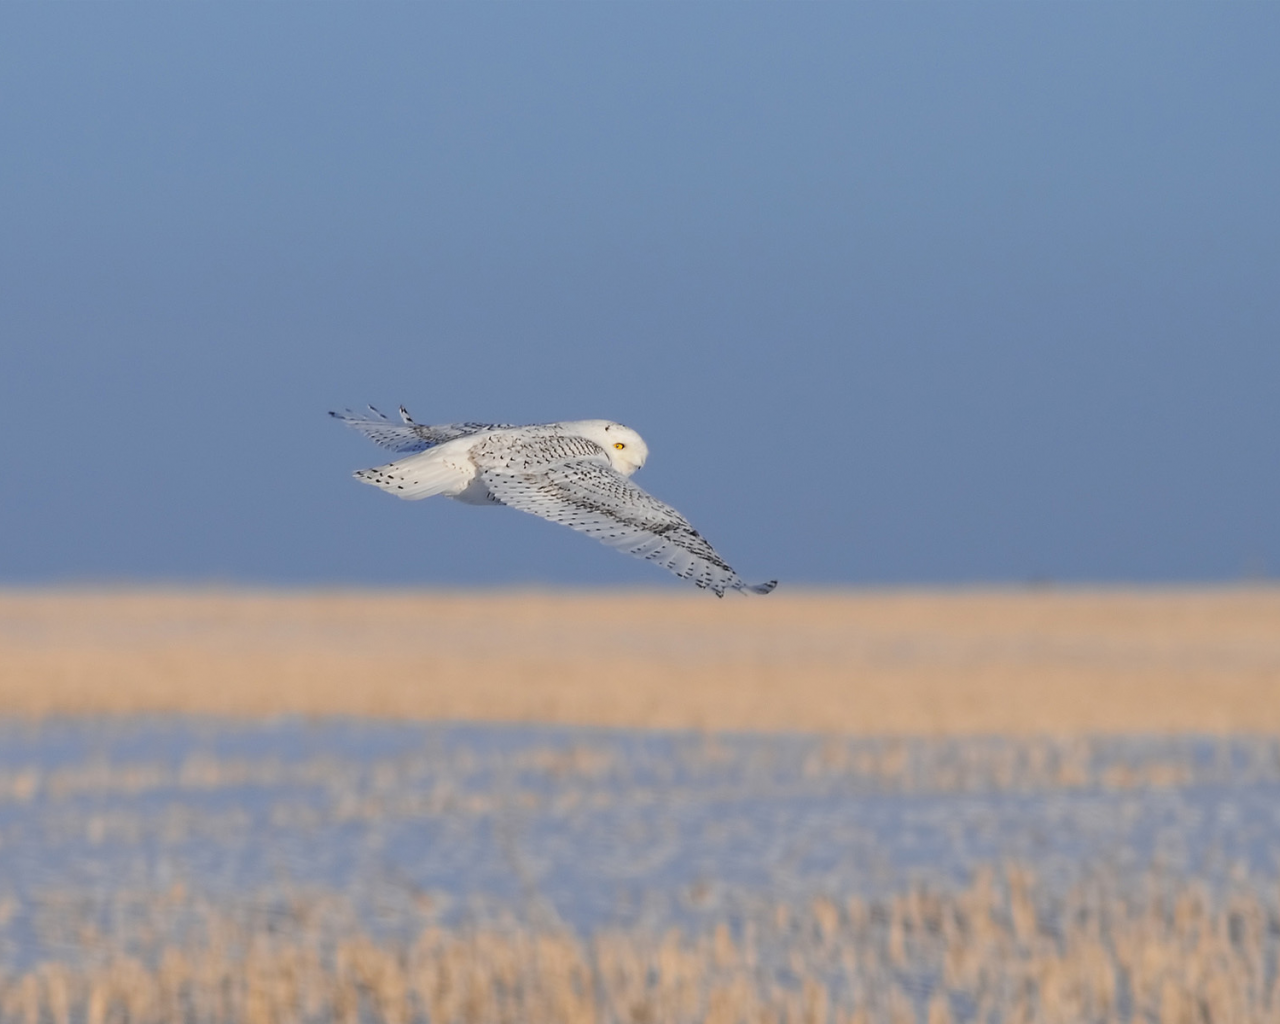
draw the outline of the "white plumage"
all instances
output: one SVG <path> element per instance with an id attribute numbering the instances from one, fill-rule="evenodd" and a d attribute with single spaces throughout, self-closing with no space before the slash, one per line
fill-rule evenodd
<path id="1" fill-rule="evenodd" d="M 634 430 L 604 419 L 521 426 L 470 422 L 438 425 L 417 424 L 401 406 L 399 424 L 370 407 L 372 415 L 330 413 L 380 445 L 408 456 L 392 463 L 355 473 L 356 478 L 404 499 L 415 500 L 441 494 L 469 504 L 503 504 L 570 527 L 621 551 L 653 562 L 721 597 L 728 589 L 764 594 L 774 589 L 776 581 L 753 586 L 744 582 L 677 510 L 646 493 L 628 478 L 647 460 L 648 446 Z"/>

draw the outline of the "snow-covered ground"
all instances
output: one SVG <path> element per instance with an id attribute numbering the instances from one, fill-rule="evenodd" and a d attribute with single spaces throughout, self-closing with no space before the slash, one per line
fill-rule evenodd
<path id="1" fill-rule="evenodd" d="M 1267 739 L 835 739 L 830 737 L 298 720 L 123 719 L 11 722 L 0 728 L 0 964 L 19 971 L 45 959 L 72 962 L 108 948 L 140 953 L 191 939 L 208 908 L 271 917 L 302 895 L 343 907 L 330 924 L 406 942 L 429 924 L 457 927 L 505 921 L 585 935 L 613 926 L 657 932 L 674 924 L 691 934 L 750 918 L 754 906 L 873 899 L 923 885 L 942 892 L 966 886 L 984 868 L 1015 864 L 1034 871 L 1041 901 L 1101 872 L 1114 881 L 1155 877 L 1216 891 L 1243 886 L 1273 895 L 1280 872 L 1280 743 Z"/>

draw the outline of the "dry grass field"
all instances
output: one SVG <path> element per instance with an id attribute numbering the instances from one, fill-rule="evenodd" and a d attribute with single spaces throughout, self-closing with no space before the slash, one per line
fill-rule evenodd
<path id="1" fill-rule="evenodd" d="M 961 1024 L 965 1022 L 1247 1022 L 1280 1020 L 1280 895 L 1275 868 L 1280 846 L 1280 743 L 1272 739 L 916 739 L 640 734 L 615 730 L 290 723 L 217 725 L 149 719 L 16 725 L 0 740 L 0 1020 L 8 1024 L 168 1024 L 176 1022 L 347 1024 Z"/>
<path id="2" fill-rule="evenodd" d="M 676 592 L 309 592 L 61 589 L 0 591 L 0 1024 L 384 1024 L 1067 1024 L 1280 1022 L 1280 588 L 800 592 L 747 600 Z"/>
<path id="3" fill-rule="evenodd" d="M 0 1019 L 17 1022 L 272 1024 L 283 1022 L 419 1024 L 952 1024 L 957 1021 L 1066 1023 L 1138 1021 L 1162 1024 L 1262 1024 L 1280 1019 L 1280 988 L 1274 966 L 1275 905 L 1243 893 L 1217 906 L 1195 887 L 1169 892 L 1156 878 L 1127 895 L 1101 879 L 1079 887 L 1051 907 L 1037 906 L 1033 873 L 1013 865 L 980 874 L 968 888 L 950 894 L 919 888 L 874 902 L 816 899 L 806 907 L 769 906 L 736 931 L 725 922 L 703 937 L 606 930 L 585 941 L 567 930 L 425 928 L 412 942 L 380 942 L 356 931 L 329 942 L 312 922 L 342 908 L 312 896 L 293 899 L 285 928 L 207 907 L 201 941 L 148 957 L 126 956 L 106 946 L 77 969 L 54 963 L 0 980 Z M 181 892 L 159 896 L 151 909 L 160 914 L 186 908 Z M 769 962 L 785 950 L 782 972 Z"/>
<path id="4" fill-rule="evenodd" d="M 329 592 L 13 590 L 0 594 L 0 715 L 178 712 L 255 716 L 284 713 L 649 727 L 929 735 L 1280 731 L 1280 588 L 1240 588 L 1175 590 L 990 590 L 778 593 L 765 599 L 714 598 L 698 593 Z"/>

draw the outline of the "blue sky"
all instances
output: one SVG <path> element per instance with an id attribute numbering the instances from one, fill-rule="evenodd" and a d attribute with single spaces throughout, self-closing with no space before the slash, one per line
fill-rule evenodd
<path id="1" fill-rule="evenodd" d="M 280 584 L 660 584 L 662 576 L 565 530 L 507 510 L 396 501 L 349 478 L 382 454 L 325 417 L 330 407 L 405 404 L 419 420 L 617 418 L 641 431 L 653 454 L 637 481 L 685 512 L 745 576 L 805 584 L 1220 580 L 1280 570 L 1280 6 L 1272 4 L 131 4 L 0 7 L 0 250 L 1 582 L 148 580 Z"/>

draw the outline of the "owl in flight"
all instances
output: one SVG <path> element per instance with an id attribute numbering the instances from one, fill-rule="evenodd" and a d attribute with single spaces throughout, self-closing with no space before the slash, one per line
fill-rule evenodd
<path id="1" fill-rule="evenodd" d="M 678 576 L 722 596 L 727 589 L 765 594 L 775 589 L 777 580 L 754 586 L 743 581 L 679 512 L 636 486 L 629 477 L 646 462 L 648 447 L 635 430 L 607 420 L 586 420 L 523 426 L 469 422 L 438 425 L 418 424 L 401 406 L 398 424 L 371 407 L 371 415 L 334 412 L 330 414 L 383 447 L 408 456 L 386 465 L 356 472 L 354 477 L 406 500 L 419 500 L 439 493 L 465 503 L 507 505 L 583 532 L 620 551 L 654 562 Z"/>

